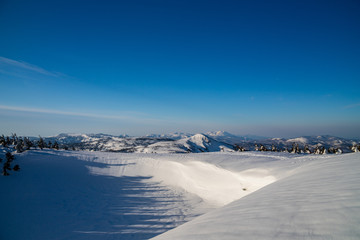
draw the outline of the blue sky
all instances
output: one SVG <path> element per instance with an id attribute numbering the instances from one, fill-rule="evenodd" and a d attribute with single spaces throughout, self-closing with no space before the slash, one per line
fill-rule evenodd
<path id="1" fill-rule="evenodd" d="M 326 134 L 348 137 L 360 137 L 360 6 L 359 1 L 135 1 L 39 1 L 3 0 L 0 4 L 0 84 L 1 88 L 0 113 L 0 133 L 16 132 L 21 135 L 52 135 L 64 132 L 73 132 L 142 135 L 150 133 L 185 132 L 200 132 L 223 130 L 238 134 L 250 134 L 281 137 Z"/>

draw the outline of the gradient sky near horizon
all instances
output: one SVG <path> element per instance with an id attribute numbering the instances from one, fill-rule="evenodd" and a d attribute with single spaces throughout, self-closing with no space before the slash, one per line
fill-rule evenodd
<path id="1" fill-rule="evenodd" d="M 238 134 L 249 134 L 278 137 L 327 134 L 352 138 L 360 136 L 360 1 L 197 1 L 140 0 L 128 1 L 89 1 L 1 0 L 0 8 L 0 134 L 39 135 L 47 136 L 62 133 L 99 133 L 141 135 L 152 133 L 187 132 L 201 132 L 223 130 Z"/>

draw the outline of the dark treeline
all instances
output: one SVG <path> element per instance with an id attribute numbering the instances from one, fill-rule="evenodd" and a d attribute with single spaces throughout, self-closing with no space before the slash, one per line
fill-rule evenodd
<path id="1" fill-rule="evenodd" d="M 44 138 L 40 136 L 38 138 L 22 137 L 15 133 L 8 136 L 0 135 L 0 146 L 2 146 L 10 151 L 15 151 L 19 153 L 29 150 L 40 150 L 44 149 L 65 150 L 85 150 L 98 151 L 103 150 L 96 144 L 91 144 L 91 145 L 81 142 L 73 142 L 65 141 L 53 137 L 49 138 Z M 339 146 L 333 147 L 331 145 L 323 146 L 320 144 L 310 146 L 306 145 L 301 146 L 297 143 L 293 143 L 292 145 L 276 144 L 265 144 L 253 142 L 245 145 L 237 144 L 233 145 L 234 151 L 253 151 L 284 152 L 296 154 L 306 153 L 307 154 L 339 154 L 349 152 L 360 152 L 360 144 L 355 144 L 352 146 L 347 146 L 342 149 Z"/>
<path id="2" fill-rule="evenodd" d="M 32 149 L 53 149 L 57 150 L 61 149 L 68 150 L 75 150 L 75 147 L 71 144 L 62 144 L 60 145 L 56 140 L 52 142 L 53 141 L 47 141 L 43 138 L 40 135 L 38 139 L 32 139 L 32 140 L 28 137 L 19 137 L 15 134 L 10 135 L 12 136 L 7 136 L 1 135 L 0 138 L 0 145 L 1 145 L 6 148 L 14 148 L 14 150 L 18 153 L 24 152 L 24 151 Z"/>
<path id="3" fill-rule="evenodd" d="M 20 153 L 28 150 L 45 149 L 45 148 L 58 150 L 60 149 L 69 150 L 76 150 L 73 146 L 64 145 L 60 146 L 56 141 L 51 142 L 51 141 L 46 142 L 40 135 L 38 139 L 34 139 L 32 140 L 28 137 L 18 137 L 15 133 L 10 136 L 6 136 L 2 135 L 0 137 L 0 145 L 6 150 L 5 159 L 0 158 L 0 162 L 3 176 L 9 176 L 11 170 L 16 172 L 20 170 L 19 164 L 14 164 L 15 157 L 12 152 Z"/>
<path id="4" fill-rule="evenodd" d="M 270 146 L 266 146 L 262 144 L 254 144 L 254 145 L 253 149 L 247 149 L 244 147 L 237 144 L 235 144 L 234 148 L 235 150 L 240 152 L 252 150 L 266 152 L 266 151 L 271 152 L 283 152 L 297 154 L 303 153 L 312 154 L 339 154 L 344 153 L 342 149 L 338 147 L 331 147 L 327 148 L 323 146 L 309 147 L 308 145 L 300 146 L 296 143 L 293 143 L 291 147 L 285 147 L 287 146 L 280 147 L 276 146 L 273 144 Z M 360 145 L 356 145 L 349 147 L 349 149 L 353 152 L 360 152 Z"/>

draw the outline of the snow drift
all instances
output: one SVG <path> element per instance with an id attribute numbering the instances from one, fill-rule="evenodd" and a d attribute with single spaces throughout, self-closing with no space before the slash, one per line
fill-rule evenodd
<path id="1" fill-rule="evenodd" d="M 228 239 L 306 239 L 359 239 L 360 235 L 359 225 L 360 221 L 360 189 L 358 184 L 360 180 L 360 154 L 349 154 L 348 155 L 320 160 L 296 170 L 292 175 L 262 189 L 246 197 L 236 201 L 222 208 L 215 210 L 164 234 L 154 238 L 154 240 L 170 239 L 175 240 Z"/>

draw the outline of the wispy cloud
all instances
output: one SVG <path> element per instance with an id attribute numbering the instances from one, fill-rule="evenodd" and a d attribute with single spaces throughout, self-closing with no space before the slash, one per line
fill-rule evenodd
<path id="1" fill-rule="evenodd" d="M 353 104 L 345 106 L 344 108 L 347 109 L 353 108 L 360 107 L 360 103 L 355 103 L 357 104 Z"/>
<path id="2" fill-rule="evenodd" d="M 57 77 L 61 77 L 63 74 L 55 72 L 51 72 L 40 67 L 26 62 L 20 61 L 18 61 L 0 56 L 0 64 L 1 64 L 14 67 L 16 68 L 28 70 L 34 72 L 48 76 Z"/>
<path id="3" fill-rule="evenodd" d="M 144 116 L 144 114 L 140 113 L 135 113 L 138 115 L 143 115 L 143 116 L 134 116 L 134 113 L 125 113 L 122 115 L 108 115 L 89 113 L 83 113 L 67 111 L 63 111 L 51 109 L 35 108 L 22 107 L 14 106 L 10 106 L 0 105 L 0 110 L 5 110 L 23 112 L 34 113 L 47 114 L 51 114 L 67 116 L 81 117 L 90 118 L 109 119 L 118 120 L 124 120 L 138 122 L 154 123 L 156 122 L 160 123 L 162 122 L 166 122 L 166 120 L 161 119 L 157 119 L 145 117 Z"/>

